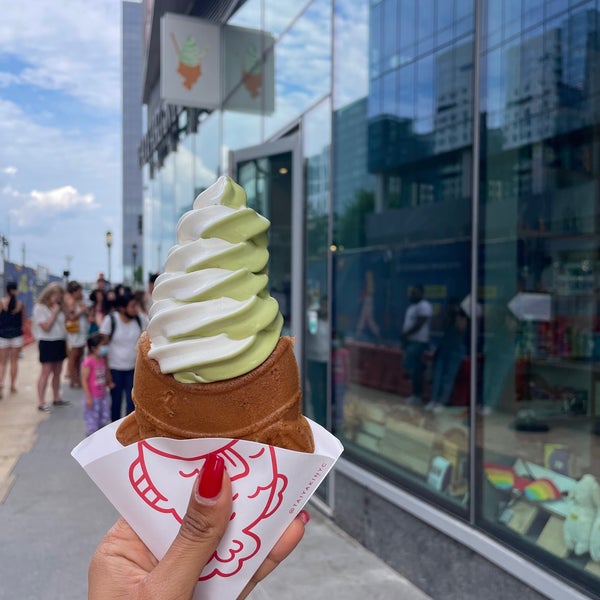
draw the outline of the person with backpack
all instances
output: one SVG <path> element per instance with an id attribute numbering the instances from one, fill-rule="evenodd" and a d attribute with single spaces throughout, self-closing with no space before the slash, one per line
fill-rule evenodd
<path id="1" fill-rule="evenodd" d="M 116 309 L 112 312 L 105 316 L 100 327 L 100 332 L 108 346 L 108 363 L 111 376 L 114 386 L 111 390 L 111 421 L 119 420 L 122 416 L 123 394 L 126 401 L 126 414 L 131 413 L 134 409 L 132 394 L 133 381 L 138 339 L 147 326 L 147 320 L 139 314 L 140 308 L 138 300 L 129 292 L 116 297 Z"/>

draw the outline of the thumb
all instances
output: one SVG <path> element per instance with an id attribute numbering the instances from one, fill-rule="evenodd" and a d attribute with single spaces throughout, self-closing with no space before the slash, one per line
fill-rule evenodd
<path id="1" fill-rule="evenodd" d="M 194 485 L 186 513 L 183 518 L 179 532 L 164 557 L 148 577 L 150 586 L 165 591 L 159 597 L 164 599 L 175 598 L 191 598 L 200 573 L 215 551 L 225 531 L 230 519 L 232 507 L 231 481 L 224 468 L 223 457 L 212 453 L 207 458 L 199 477 Z"/>

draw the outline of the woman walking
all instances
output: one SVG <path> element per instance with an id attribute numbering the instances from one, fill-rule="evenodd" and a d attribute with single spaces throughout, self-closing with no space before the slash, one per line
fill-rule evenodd
<path id="1" fill-rule="evenodd" d="M 25 320 L 25 306 L 17 297 L 18 291 L 16 282 L 8 282 L 6 286 L 6 295 L 0 301 L 0 399 L 2 398 L 6 367 L 10 363 L 10 393 L 17 393 L 16 384 L 19 354 L 23 346 L 23 328 Z"/>
<path id="2" fill-rule="evenodd" d="M 66 338 L 65 315 L 63 311 L 63 302 L 64 290 L 59 283 L 54 282 L 47 285 L 41 292 L 33 311 L 33 328 L 35 336 L 38 341 L 40 363 L 42 368 L 37 384 L 38 398 L 38 410 L 46 412 L 51 409 L 45 402 L 45 393 L 48 381 L 52 375 L 51 385 L 53 394 L 53 406 L 60 406 L 70 404 L 60 398 L 60 380 L 62 365 L 66 357 Z"/>

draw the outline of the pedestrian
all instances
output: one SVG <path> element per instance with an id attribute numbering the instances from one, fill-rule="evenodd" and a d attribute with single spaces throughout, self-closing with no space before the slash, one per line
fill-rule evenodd
<path id="1" fill-rule="evenodd" d="M 374 317 L 375 299 L 375 294 L 374 275 L 372 270 L 365 271 L 365 283 L 363 288 L 360 293 L 361 308 L 356 330 L 356 339 L 361 339 L 363 330 L 366 326 L 370 333 L 372 339 L 379 343 L 381 338 L 380 329 Z"/>
<path id="2" fill-rule="evenodd" d="M 149 273 L 148 279 L 147 288 L 145 292 L 142 307 L 142 311 L 145 315 L 149 316 L 150 309 L 153 303 L 152 295 L 155 285 L 156 280 L 160 273 Z"/>
<path id="3" fill-rule="evenodd" d="M 98 332 L 105 316 L 110 312 L 110 308 L 108 302 L 105 291 L 99 288 L 96 288 L 91 291 L 89 296 L 90 304 L 88 310 L 88 323 L 89 321 L 88 336 Z"/>
<path id="4" fill-rule="evenodd" d="M 0 301 L 1 308 L 0 313 L 0 399 L 2 399 L 5 374 L 7 365 L 10 364 L 10 391 L 12 395 L 17 392 L 16 384 L 19 354 L 23 346 L 23 331 L 26 317 L 24 304 L 18 298 L 18 288 L 15 282 L 9 281 L 6 285 L 6 295 Z"/>
<path id="5" fill-rule="evenodd" d="M 68 355 L 67 370 L 71 388 L 81 388 L 81 363 L 83 359 L 89 327 L 88 320 L 88 308 L 83 299 L 83 290 L 81 285 L 76 281 L 70 281 L 67 286 L 67 292 L 65 295 L 65 306 L 67 337 Z"/>
<path id="6" fill-rule="evenodd" d="M 116 297 L 116 310 L 108 314 L 104 319 L 100 327 L 100 333 L 104 335 L 104 339 L 108 346 L 108 362 L 112 381 L 114 385 L 111 389 L 111 418 L 114 422 L 122 417 L 122 402 L 125 395 L 127 415 L 134 410 L 132 398 L 133 377 L 137 353 L 137 343 L 140 335 L 146 328 L 147 320 L 139 314 L 140 307 L 136 298 L 131 293 L 125 293 Z"/>
<path id="7" fill-rule="evenodd" d="M 327 420 L 327 382 L 328 364 L 331 347 L 328 314 L 328 296 L 322 296 L 317 311 L 316 329 L 312 330 L 309 323 L 309 334 L 307 338 L 307 375 L 309 390 L 311 417 L 322 426 L 326 426 Z"/>
<path id="8" fill-rule="evenodd" d="M 178 534 L 162 559 L 158 561 L 125 520 L 121 517 L 101 541 L 91 560 L 88 576 L 88 599 L 93 600 L 112 600 L 116 598 L 160 598 L 164 600 L 191 600 L 201 571 L 213 556 L 231 518 L 232 504 L 231 481 L 221 456 L 210 454 L 195 484 Z M 256 571 L 238 598 L 243 599 L 291 553 L 301 540 L 310 517 L 307 511 L 302 510 L 283 533 L 260 567 Z"/>
<path id="9" fill-rule="evenodd" d="M 349 379 L 350 367 L 350 353 L 344 342 L 344 336 L 335 331 L 333 333 L 333 342 L 332 361 L 334 394 L 333 397 L 333 422 L 337 433 L 342 431 L 346 390 Z"/>
<path id="10" fill-rule="evenodd" d="M 458 299 L 450 299 L 442 327 L 442 336 L 435 350 L 434 357 L 433 378 L 430 402 L 425 406 L 425 410 L 435 412 L 442 411 L 449 403 L 454 386 L 456 378 L 467 351 L 465 337 L 468 327 L 468 317 L 461 307 Z"/>
<path id="11" fill-rule="evenodd" d="M 84 407 L 83 411 L 87 437 L 111 422 L 111 404 L 108 389 L 113 386 L 107 364 L 108 347 L 105 345 L 103 335 L 97 332 L 87 339 L 87 345 L 88 353 L 82 363 L 81 380 L 84 396 Z"/>
<path id="12" fill-rule="evenodd" d="M 38 402 L 38 410 L 45 412 L 51 410 L 45 401 L 45 394 L 48 381 L 52 377 L 53 406 L 69 405 L 69 401 L 60 398 L 60 379 L 62 366 L 66 356 L 66 339 L 65 316 L 63 309 L 64 290 L 60 283 L 52 282 L 47 285 L 40 294 L 33 310 L 33 331 L 38 343 L 41 372 L 37 382 Z"/>
<path id="13" fill-rule="evenodd" d="M 425 369 L 425 365 L 423 361 L 423 356 L 428 347 L 430 338 L 430 323 L 433 312 L 431 304 L 424 297 L 424 289 L 422 285 L 413 285 L 409 291 L 409 305 L 405 313 L 401 336 L 404 351 L 403 368 L 409 375 L 411 379 L 411 393 L 407 403 L 417 406 L 422 406 L 423 376 Z"/>

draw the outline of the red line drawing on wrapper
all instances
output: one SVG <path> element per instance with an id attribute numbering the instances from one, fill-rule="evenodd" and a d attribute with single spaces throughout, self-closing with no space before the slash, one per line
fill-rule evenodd
<path id="1" fill-rule="evenodd" d="M 239 539 L 224 538 L 201 574 L 199 581 L 209 580 L 213 577 L 230 577 L 239 572 L 245 562 L 254 556 L 261 549 L 261 540 L 254 530 L 258 524 L 274 515 L 282 505 L 284 492 L 288 484 L 288 478 L 279 472 L 275 450 L 272 446 L 264 446 L 257 453 L 245 455 L 237 440 L 233 440 L 210 454 L 219 454 L 224 459 L 227 471 L 236 490 L 233 497 L 233 505 L 230 523 L 238 521 L 240 513 L 235 506 L 243 500 L 247 523 L 241 527 Z M 129 468 L 129 479 L 132 487 L 139 496 L 152 510 L 171 516 L 180 524 L 186 507 L 173 505 L 167 482 L 175 474 L 183 480 L 195 479 L 201 470 L 208 454 L 189 457 L 170 454 L 160 450 L 143 440 L 137 443 L 138 453 Z M 182 462 L 190 468 L 181 467 Z M 259 473 L 264 475 L 257 479 Z"/>

